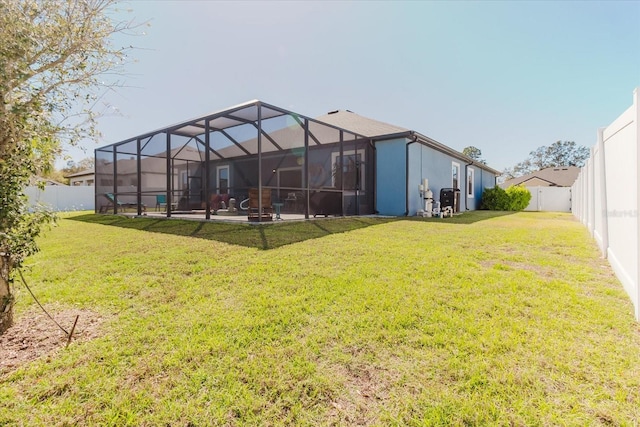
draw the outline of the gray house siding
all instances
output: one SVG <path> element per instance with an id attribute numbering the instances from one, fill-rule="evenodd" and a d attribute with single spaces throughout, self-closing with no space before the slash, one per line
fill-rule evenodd
<path id="1" fill-rule="evenodd" d="M 377 169 L 376 173 L 377 193 L 377 211 L 384 215 L 415 215 L 419 210 L 424 209 L 424 202 L 419 191 L 419 186 L 424 178 L 428 179 L 434 202 L 439 201 L 441 188 L 453 188 L 452 167 L 455 162 L 459 167 L 458 175 L 459 207 L 460 212 L 479 209 L 484 188 L 495 186 L 495 175 L 475 164 L 469 165 L 467 160 L 452 156 L 419 142 L 411 142 L 406 137 L 392 140 L 376 142 Z M 468 169 L 473 171 L 473 197 L 468 197 L 468 188 L 467 173 Z"/>
<path id="2" fill-rule="evenodd" d="M 376 208 L 378 212 L 383 215 L 387 215 L 400 216 L 405 214 L 406 206 L 406 158 L 405 154 L 406 140 L 405 138 L 376 142 Z"/>

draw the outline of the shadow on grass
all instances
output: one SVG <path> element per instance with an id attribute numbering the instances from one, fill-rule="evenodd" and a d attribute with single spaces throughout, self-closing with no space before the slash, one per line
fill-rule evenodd
<path id="1" fill-rule="evenodd" d="M 285 245 L 326 236 L 332 234 L 340 233 L 399 220 L 404 218 L 384 218 L 358 217 L 336 218 L 306 221 L 284 222 L 256 225 L 229 223 L 157 218 L 131 217 L 116 215 L 87 214 L 71 217 L 67 219 L 78 221 L 160 233 L 194 237 L 265 250 L 277 248 Z"/>
<path id="2" fill-rule="evenodd" d="M 115 215 L 89 214 L 71 217 L 67 219 L 78 221 L 160 233 L 188 236 L 259 249 L 267 250 L 298 242 L 322 237 L 333 234 L 346 232 L 380 224 L 403 220 L 446 223 L 453 224 L 469 224 L 479 221 L 510 214 L 509 212 L 472 211 L 452 218 L 384 217 L 350 217 L 303 221 L 263 224 L 259 226 L 239 223 L 228 223 L 159 218 L 131 217 Z"/>
<path id="3" fill-rule="evenodd" d="M 454 217 L 438 218 L 434 218 L 410 217 L 405 219 L 409 220 L 444 223 L 457 224 L 472 224 L 481 221 L 494 218 L 515 214 L 515 211 L 496 211 L 477 210 L 473 211 L 468 211 L 459 215 L 454 215 Z"/>

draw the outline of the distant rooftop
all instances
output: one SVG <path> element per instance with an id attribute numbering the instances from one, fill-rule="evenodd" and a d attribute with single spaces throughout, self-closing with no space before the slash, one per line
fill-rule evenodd
<path id="1" fill-rule="evenodd" d="M 544 181 L 549 183 L 549 186 L 569 187 L 573 185 L 580 171 L 580 168 L 573 166 L 566 166 L 562 167 L 553 167 L 547 168 L 519 177 L 508 180 L 501 184 L 501 187 L 506 188 L 512 185 L 527 184 L 527 182 L 535 179 Z"/>
<path id="2" fill-rule="evenodd" d="M 83 176 L 93 175 L 95 174 L 95 170 L 92 168 L 93 169 L 88 169 L 77 172 L 67 175 L 65 175 L 65 178 L 70 178 L 74 177 Z"/>

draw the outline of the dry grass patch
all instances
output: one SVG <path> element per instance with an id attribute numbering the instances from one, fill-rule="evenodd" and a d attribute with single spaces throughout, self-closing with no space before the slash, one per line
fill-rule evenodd
<path id="1" fill-rule="evenodd" d="M 0 336 L 0 374 L 5 374 L 17 368 L 23 364 L 42 357 L 50 358 L 55 357 L 57 351 L 61 351 L 67 346 L 68 336 L 42 311 L 38 307 L 33 307 L 27 312 L 22 313 L 11 328 L 4 334 Z M 69 334 L 77 316 L 78 320 L 72 336 L 71 345 L 77 345 L 95 338 L 101 335 L 102 331 L 101 327 L 106 318 L 105 316 L 88 309 L 63 309 L 59 306 L 53 305 L 46 310 Z"/>

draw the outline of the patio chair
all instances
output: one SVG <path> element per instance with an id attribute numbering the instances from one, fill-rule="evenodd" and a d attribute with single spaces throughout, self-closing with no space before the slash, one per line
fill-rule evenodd
<path id="1" fill-rule="evenodd" d="M 165 210 L 167 206 L 166 195 L 156 195 L 156 211 L 160 211 L 164 206 Z"/>
<path id="2" fill-rule="evenodd" d="M 211 213 L 215 214 L 219 209 L 225 209 L 228 207 L 230 198 L 229 194 L 221 194 L 213 193 L 211 196 L 210 201 Z"/>
<path id="3" fill-rule="evenodd" d="M 259 194 L 258 189 L 253 188 L 249 190 L 249 196 L 248 219 L 250 221 L 272 221 L 273 217 L 273 210 L 271 200 L 271 189 L 262 188 L 262 214 L 260 213 Z"/>
<path id="4" fill-rule="evenodd" d="M 158 194 L 160 195 L 156 195 L 156 211 L 160 210 L 164 207 L 166 211 L 167 205 L 167 201 L 166 194 Z M 177 207 L 177 203 L 173 202 L 171 204 L 171 209 L 175 211 Z"/>
<path id="5" fill-rule="evenodd" d="M 102 206 L 100 209 L 100 213 L 107 212 L 111 208 L 113 208 L 115 204 L 120 208 L 133 208 L 137 209 L 138 206 L 137 203 L 132 203 L 122 202 L 116 198 L 113 193 L 105 193 L 104 196 L 108 201 L 107 205 Z M 146 216 L 146 205 L 142 204 L 142 211 Z"/>

